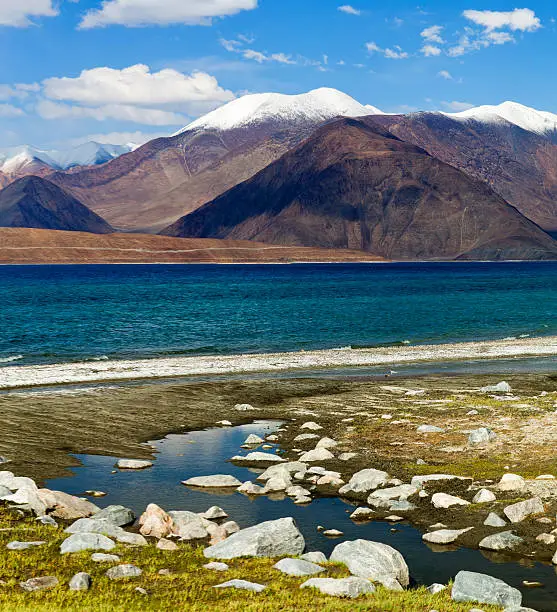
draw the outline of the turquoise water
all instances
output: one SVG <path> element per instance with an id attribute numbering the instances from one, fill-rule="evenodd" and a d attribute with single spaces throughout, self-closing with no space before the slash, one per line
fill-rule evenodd
<path id="1" fill-rule="evenodd" d="M 198 266 L 176 265 L 0 266 L 0 362 L 2 366 L 87 360 L 156 357 L 172 355 L 288 351 L 351 346 L 357 347 L 411 343 L 433 343 L 557 334 L 557 263 L 430 263 L 370 265 L 260 265 Z"/>

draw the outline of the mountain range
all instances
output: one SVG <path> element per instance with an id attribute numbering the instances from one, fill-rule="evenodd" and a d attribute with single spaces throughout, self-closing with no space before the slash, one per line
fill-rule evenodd
<path id="1" fill-rule="evenodd" d="M 50 156 L 53 164 L 33 153 L 23 168 L 48 179 L 48 183 L 92 211 L 117 231 L 159 233 L 169 236 L 258 240 L 279 245 L 355 249 L 394 259 L 544 259 L 557 257 L 557 244 L 549 234 L 557 234 L 557 116 L 513 103 L 475 108 L 459 113 L 422 112 L 403 115 L 385 114 L 375 107 L 362 105 L 342 92 L 321 88 L 303 95 L 259 94 L 243 96 L 206 115 L 167 138 L 159 138 L 133 150 L 121 151 L 107 147 L 108 161 L 91 149 L 89 156 Z M 17 172 L 11 174 L 10 181 L 18 180 Z"/>

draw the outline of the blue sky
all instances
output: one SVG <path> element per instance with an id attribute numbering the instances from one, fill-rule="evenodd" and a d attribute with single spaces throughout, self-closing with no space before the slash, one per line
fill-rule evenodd
<path id="1" fill-rule="evenodd" d="M 414 110 L 462 110 L 471 105 L 496 104 L 509 99 L 543 110 L 557 112 L 555 68 L 557 11 L 548 0 L 525 0 L 517 4 L 499 0 L 429 0 L 417 6 L 416 1 L 340 0 L 0 0 L 0 148 L 26 143 L 38 146 L 65 146 L 93 138 L 107 142 L 142 141 L 153 135 L 170 134 L 195 117 L 243 93 L 270 91 L 296 93 L 323 86 L 339 88 L 362 102 L 392 113 Z"/>

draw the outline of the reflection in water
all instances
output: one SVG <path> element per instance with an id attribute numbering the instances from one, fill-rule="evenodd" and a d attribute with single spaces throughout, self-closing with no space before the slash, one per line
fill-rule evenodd
<path id="1" fill-rule="evenodd" d="M 288 516 L 294 517 L 306 540 L 308 550 L 322 550 L 327 556 L 340 541 L 362 538 L 386 543 L 400 550 L 409 565 L 412 578 L 418 584 L 449 581 L 461 569 L 481 572 L 495 576 L 522 590 L 525 604 L 542 611 L 556 610 L 557 606 L 557 577 L 552 567 L 526 560 L 510 559 L 502 555 L 452 547 L 430 547 L 421 540 L 421 533 L 406 523 L 397 524 L 395 529 L 388 523 L 378 521 L 356 524 L 348 518 L 354 507 L 337 498 L 318 499 L 308 506 L 299 507 L 283 496 L 249 498 L 240 494 L 220 491 L 212 494 L 202 490 L 187 488 L 180 482 L 192 477 L 216 474 L 231 474 L 242 480 L 254 480 L 256 476 L 253 469 L 235 466 L 226 460 L 240 452 L 240 446 L 251 432 L 263 437 L 280 426 L 275 422 L 258 422 L 233 428 L 214 429 L 180 435 L 170 435 L 163 440 L 152 442 L 158 456 L 153 467 L 143 471 L 114 472 L 114 457 L 78 456 L 85 466 L 74 470 L 75 477 L 52 480 L 47 483 L 48 488 L 61 490 L 80 496 L 87 490 L 101 490 L 109 494 L 101 500 L 101 505 L 122 504 L 131 508 L 139 515 L 149 503 L 155 503 L 167 510 L 189 510 L 200 513 L 213 505 L 220 505 L 242 528 L 267 520 Z M 316 530 L 318 525 L 341 530 L 345 535 L 341 538 L 329 539 Z M 545 584 L 545 589 L 524 589 L 522 580 L 539 581 Z"/>

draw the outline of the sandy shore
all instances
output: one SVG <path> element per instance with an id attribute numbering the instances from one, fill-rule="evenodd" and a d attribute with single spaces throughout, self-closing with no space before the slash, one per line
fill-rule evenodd
<path id="1" fill-rule="evenodd" d="M 394 367 L 398 364 L 426 362 L 437 362 L 557 356 L 557 337 L 551 337 L 474 342 L 453 344 L 363 349 L 338 349 L 290 353 L 181 357 L 126 361 L 87 362 L 38 366 L 13 366 L 0 369 L 0 389 L 48 385 L 149 379 L 212 375 L 261 373 L 355 367 L 378 366 Z"/>

